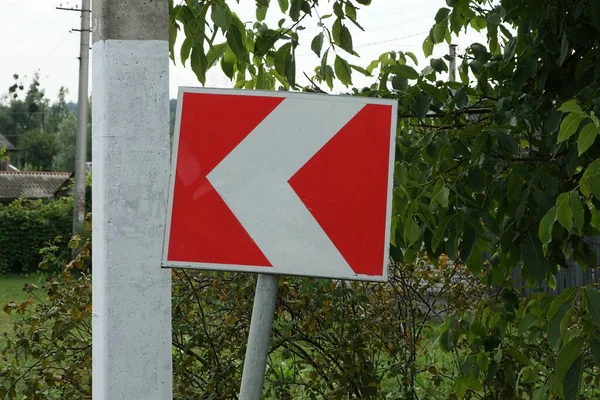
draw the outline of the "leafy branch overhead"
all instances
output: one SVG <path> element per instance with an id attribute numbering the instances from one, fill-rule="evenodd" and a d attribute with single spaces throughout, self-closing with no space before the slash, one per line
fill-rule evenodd
<path id="1" fill-rule="evenodd" d="M 410 261 L 424 250 L 434 259 L 442 253 L 476 271 L 489 264 L 492 268 L 491 281 L 502 285 L 508 270 L 520 266 L 526 278 L 552 282 L 557 268 L 566 268 L 570 249 L 580 265 L 593 266 L 598 262 L 583 236 L 597 234 L 600 228 L 598 163 L 599 147 L 594 145 L 600 128 L 598 116 L 598 39 L 586 33 L 600 29 L 598 18 L 586 1 L 581 0 L 567 13 L 562 2 L 547 4 L 541 0 L 524 3 L 514 0 L 497 1 L 486 5 L 467 0 L 452 0 L 437 12 L 432 28 L 423 43 L 424 56 L 431 56 L 434 46 L 447 43 L 466 30 L 486 32 L 487 43 L 472 43 L 459 55 L 458 82 L 447 82 L 448 57 L 431 59 L 419 72 L 415 53 L 390 50 L 363 67 L 349 62 L 356 54 L 353 37 L 361 35 L 360 13 L 371 1 L 340 0 L 332 2 L 332 14 L 320 15 L 317 1 L 302 0 L 256 1 L 256 21 L 244 24 L 230 7 L 231 1 L 187 1 L 171 6 L 171 55 L 174 61 L 189 62 L 201 83 L 205 83 L 207 70 L 218 65 L 238 88 L 302 90 L 297 78 L 296 56 L 300 40 L 299 32 L 308 26 L 317 26 L 321 31 L 303 45 L 321 58 L 309 82 L 333 88 L 336 81 L 348 87 L 354 95 L 397 98 L 400 116 L 392 245 L 394 257 Z M 372 83 L 361 89 L 351 87 L 355 73 L 370 77 Z M 264 18 L 270 12 L 283 15 L 276 26 L 269 26 Z M 177 34 L 184 37 L 179 56 L 173 51 Z"/>
<path id="2" fill-rule="evenodd" d="M 371 1 L 333 0 L 331 15 L 320 15 L 317 1 L 302 0 L 256 1 L 256 21 L 244 24 L 228 7 L 229 1 L 188 1 L 171 9 L 171 42 L 179 32 L 185 36 L 180 57 L 182 63 L 191 57 L 191 66 L 203 84 L 208 69 L 218 64 L 237 88 L 256 89 L 312 90 L 299 85 L 296 61 L 301 29 L 317 26 L 320 32 L 302 44 L 302 50 L 310 48 L 320 59 L 308 81 L 333 89 L 336 82 L 343 84 L 352 95 L 397 98 L 399 109 L 391 246 L 393 259 L 409 263 L 425 257 L 435 264 L 442 254 L 475 274 L 483 274 L 487 285 L 514 294 L 513 270 L 517 269 L 529 284 L 545 283 L 552 289 L 557 288 L 557 271 L 569 269 L 573 261 L 585 269 L 599 266 L 591 237 L 600 235 L 600 148 L 598 144 L 600 101 L 600 5 L 595 1 L 448 0 L 438 12 L 421 49 L 429 59 L 424 67 L 418 68 L 416 54 L 398 49 L 387 51 L 374 60 L 359 59 L 355 43 L 363 30 L 360 13 Z M 582 330 L 564 328 L 574 323 L 575 315 L 595 315 L 599 292 L 592 287 L 573 292 L 549 317 L 547 336 L 558 356 L 550 386 L 539 386 L 538 399 L 550 391 L 570 400 L 577 398 L 587 357 L 598 352 L 598 329 L 584 322 Z M 458 54 L 457 81 L 448 81 L 449 57 L 431 58 L 435 46 L 450 44 L 459 34 L 473 30 L 485 34 L 485 43 L 471 43 Z M 264 20 L 268 12 L 280 12 L 283 16 L 276 26 L 269 26 Z M 478 381 L 465 378 L 459 389 L 481 390 Z M 371 81 L 365 88 L 352 87 L 357 73 Z M 524 373 L 530 375 L 536 371 L 530 363 Z M 498 355 L 485 348 L 487 360 Z M 468 356 L 463 365 L 471 365 Z M 352 64 L 357 58 L 363 65 Z"/>

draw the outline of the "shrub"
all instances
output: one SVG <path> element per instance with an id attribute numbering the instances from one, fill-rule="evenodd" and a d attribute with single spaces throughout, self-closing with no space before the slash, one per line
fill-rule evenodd
<path id="1" fill-rule="evenodd" d="M 18 200 L 6 205 L 0 205 L 0 272 L 23 273 L 28 273 L 36 270 L 43 257 L 39 250 L 53 240 L 61 256 L 67 255 L 67 243 L 61 239 L 70 237 L 72 225 L 72 213 L 73 201 L 71 197 L 45 201 L 41 200 Z"/>
<path id="2" fill-rule="evenodd" d="M 389 284 L 371 284 L 307 278 L 281 278 L 264 393 L 268 399 L 359 398 L 424 398 L 431 389 L 445 394 L 451 390 L 451 376 L 456 373 L 451 365 L 442 365 L 449 357 L 436 350 L 433 331 L 441 322 L 448 303 L 442 302 L 437 306 L 433 298 L 452 298 L 447 291 L 451 287 L 461 298 L 452 301 L 462 307 L 468 307 L 480 290 L 472 278 L 466 286 L 455 278 L 461 266 L 431 268 L 425 259 L 410 265 L 394 265 Z M 77 258 L 62 266 L 62 277 L 49 279 L 44 286 L 49 296 L 34 307 L 31 301 L 7 304 L 4 311 L 21 316 L 0 357 L 0 396 L 10 400 L 26 396 L 30 399 L 90 398 L 91 320 L 90 240 L 76 237 L 69 244 L 79 252 Z M 254 275 L 173 270 L 173 336 L 174 399 L 237 399 L 254 293 L 255 279 Z M 50 270 L 61 263 L 61 258 L 52 256 L 57 249 L 51 246 L 43 251 Z M 33 296 L 33 286 L 27 286 L 26 290 Z"/>
<path id="3" fill-rule="evenodd" d="M 47 293 L 47 298 L 39 298 L 35 293 L 38 287 L 34 285 L 26 285 L 24 289 L 30 297 L 20 303 L 13 302 L 4 306 L 4 313 L 17 314 L 19 318 L 14 325 L 14 336 L 5 336 L 7 344 L 4 349 L 0 349 L 0 399 L 91 399 L 91 274 L 89 273 L 90 241 L 75 237 L 69 242 L 69 247 L 76 250 L 77 256 L 63 267 L 61 276 L 56 278 L 48 278 L 43 286 Z M 47 258 L 46 263 L 59 262 L 60 258 L 56 257 L 51 260 Z M 37 304 L 33 306 L 34 297 Z"/>

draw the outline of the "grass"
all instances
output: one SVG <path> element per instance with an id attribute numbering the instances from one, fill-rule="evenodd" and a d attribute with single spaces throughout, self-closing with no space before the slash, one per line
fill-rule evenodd
<path id="1" fill-rule="evenodd" d="M 10 302 L 20 303 L 28 298 L 29 294 L 22 289 L 26 283 L 39 285 L 40 287 L 43 280 L 39 275 L 27 275 L 5 274 L 0 274 L 0 349 L 4 346 L 5 342 L 4 337 L 4 332 L 12 336 L 13 328 L 13 323 L 20 317 L 14 314 L 8 316 L 3 310 L 4 306 Z M 43 295 L 43 290 L 39 290 L 39 295 Z"/>

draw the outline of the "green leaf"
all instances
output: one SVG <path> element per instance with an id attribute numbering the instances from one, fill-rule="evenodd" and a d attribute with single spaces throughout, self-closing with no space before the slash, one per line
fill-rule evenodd
<path id="1" fill-rule="evenodd" d="M 566 374 L 564 380 L 562 381 L 564 398 L 566 400 L 579 400 L 580 396 L 579 395 L 581 386 L 581 382 L 583 370 L 583 354 L 575 360 Z"/>
<path id="2" fill-rule="evenodd" d="M 584 126 L 581 130 L 578 138 L 577 145 L 579 155 L 585 153 L 591 146 L 595 141 L 600 129 L 597 128 L 594 123 L 589 123 Z"/>
<path id="3" fill-rule="evenodd" d="M 279 7 L 281 11 L 281 12 L 285 14 L 287 12 L 289 5 L 289 4 L 288 0 L 278 0 Z"/>
<path id="4" fill-rule="evenodd" d="M 479 32 L 479 31 L 486 28 L 487 24 L 487 23 L 486 19 L 481 16 L 477 16 L 477 17 L 471 19 L 470 22 L 471 27 Z"/>
<path id="5" fill-rule="evenodd" d="M 559 67 L 562 66 L 569 52 L 569 43 L 567 38 L 567 34 L 566 30 L 564 30 L 562 35 L 561 42 L 560 54 L 558 59 L 556 62 Z"/>
<path id="6" fill-rule="evenodd" d="M 594 324 L 600 327 L 600 292 L 598 289 L 591 287 L 585 287 L 585 295 L 590 318 Z"/>
<path id="7" fill-rule="evenodd" d="M 568 371 L 571 367 L 577 358 L 581 356 L 583 349 L 584 340 L 580 337 L 576 337 L 571 340 L 562 347 L 558 355 L 556 363 L 555 371 L 559 381 L 563 381 Z"/>
<path id="8" fill-rule="evenodd" d="M 448 68 L 446 64 L 442 59 L 437 58 L 435 59 L 431 59 L 430 62 L 431 67 L 437 72 L 441 72 L 448 71 Z"/>
<path id="9" fill-rule="evenodd" d="M 468 261 L 471 254 L 476 245 L 478 237 L 477 232 L 471 225 L 465 224 L 459 250 L 460 254 L 460 257 L 463 262 Z"/>
<path id="10" fill-rule="evenodd" d="M 314 53 L 318 56 L 320 57 L 321 55 L 322 48 L 323 44 L 324 36 L 323 32 L 320 33 L 314 37 L 311 43 L 311 48 Z"/>
<path id="11" fill-rule="evenodd" d="M 286 76 L 286 69 L 287 61 L 290 56 L 292 44 L 289 41 L 280 47 L 277 51 L 275 55 L 274 64 L 275 62 L 275 68 L 278 74 L 282 76 Z"/>
<path id="12" fill-rule="evenodd" d="M 571 232 L 573 223 L 573 212 L 571 206 L 571 201 L 569 193 L 563 193 L 558 196 L 556 201 L 557 211 L 557 218 L 559 222 L 567 231 Z"/>
<path id="13" fill-rule="evenodd" d="M 225 75 L 231 79 L 233 79 L 234 73 L 234 68 L 236 60 L 236 56 L 235 55 L 229 46 L 227 46 L 224 52 L 223 57 L 221 60 L 221 68 Z"/>
<path id="14" fill-rule="evenodd" d="M 523 335 L 526 332 L 537 322 L 538 318 L 536 314 L 529 313 L 521 320 L 518 327 L 518 331 L 519 335 Z"/>
<path id="15" fill-rule="evenodd" d="M 542 244 L 537 236 L 533 234 L 530 230 L 527 230 L 524 242 L 522 248 L 522 258 L 525 266 L 530 275 L 538 281 L 543 281 L 546 276 L 547 270 L 548 268 L 546 259 L 542 248 Z"/>
<path id="16" fill-rule="evenodd" d="M 576 113 L 571 113 L 565 117 L 561 123 L 559 130 L 558 139 L 558 144 L 566 140 L 572 136 L 577 130 L 580 124 L 586 117 L 580 115 Z"/>
<path id="17" fill-rule="evenodd" d="M 350 2 L 351 1 L 347 1 L 345 4 L 345 13 L 348 18 L 353 21 L 356 21 L 357 18 L 356 9 Z"/>
<path id="18" fill-rule="evenodd" d="M 573 218 L 575 225 L 578 229 L 581 234 L 584 226 L 585 221 L 584 216 L 584 210 L 583 205 L 580 198 L 577 190 L 570 191 L 570 199 L 571 209 L 573 214 Z"/>
<path id="19" fill-rule="evenodd" d="M 298 21 L 298 20 L 300 16 L 301 4 L 301 0 L 291 0 L 291 6 L 289 12 L 290 18 L 294 21 Z"/>
<path id="20" fill-rule="evenodd" d="M 340 18 L 337 18 L 332 25 L 331 31 L 332 39 L 333 37 L 333 42 L 338 45 L 341 43 L 341 39 L 342 21 Z"/>
<path id="21" fill-rule="evenodd" d="M 347 61 L 340 57 L 336 55 L 336 58 L 334 64 L 335 73 L 340 81 L 346 86 L 350 85 L 352 83 L 351 78 L 351 69 Z"/>
<path id="22" fill-rule="evenodd" d="M 557 219 L 557 206 L 554 206 L 548 211 L 542 219 L 539 226 L 538 236 L 543 246 L 545 252 L 546 252 L 547 246 L 552 240 L 552 233 L 554 224 Z"/>
<path id="23" fill-rule="evenodd" d="M 227 42 L 229 46 L 232 50 L 238 60 L 239 61 L 243 60 L 245 55 L 245 46 L 242 34 L 236 25 L 231 25 L 226 35 Z"/>
<path id="24" fill-rule="evenodd" d="M 171 60 L 175 63 L 175 59 L 174 46 L 175 45 L 178 31 L 178 25 L 175 23 L 171 23 L 169 26 L 169 52 Z"/>
<path id="25" fill-rule="evenodd" d="M 340 47 L 349 53 L 353 53 L 353 48 L 352 37 L 349 30 L 346 26 L 342 26 L 341 28 L 340 35 L 340 39 L 339 43 L 338 43 Z"/>
<path id="26" fill-rule="evenodd" d="M 486 19 L 488 23 L 494 26 L 497 26 L 501 24 L 502 20 L 500 16 L 496 13 L 492 13 L 487 16 Z"/>
<path id="27" fill-rule="evenodd" d="M 374 69 L 378 67 L 380 63 L 380 60 L 378 59 L 376 59 L 369 64 L 366 69 L 370 74 L 372 73 Z"/>
<path id="28" fill-rule="evenodd" d="M 257 21 L 261 22 L 264 21 L 265 18 L 268 10 L 268 4 L 267 6 L 261 5 L 259 6 L 257 3 L 256 13 L 256 17 Z"/>
<path id="29" fill-rule="evenodd" d="M 488 137 L 489 139 L 489 134 L 487 131 L 483 131 L 477 138 L 474 143 L 472 148 L 471 155 L 471 160 L 473 161 L 477 161 L 485 149 L 487 145 Z"/>
<path id="30" fill-rule="evenodd" d="M 418 60 L 415 54 L 409 51 L 404 53 L 406 54 L 405 55 L 411 59 L 415 65 L 418 65 Z"/>
<path id="31" fill-rule="evenodd" d="M 212 67 L 215 62 L 224 55 L 225 51 L 228 47 L 228 43 L 223 43 L 212 46 L 207 53 L 207 56 L 208 68 Z"/>
<path id="32" fill-rule="evenodd" d="M 431 56 L 433 51 L 434 45 L 433 41 L 429 38 L 431 37 L 427 37 L 424 41 L 422 46 L 425 58 Z"/>
<path id="33" fill-rule="evenodd" d="M 413 80 L 418 78 L 420 76 L 419 75 L 415 69 L 407 65 L 397 65 L 392 68 L 392 72 L 404 78 Z"/>
<path id="34" fill-rule="evenodd" d="M 582 177 L 580 181 L 580 189 L 583 194 L 588 197 L 593 193 L 596 199 L 600 199 L 600 159 L 595 159 L 587 168 Z"/>
<path id="35" fill-rule="evenodd" d="M 271 49 L 277 41 L 281 38 L 281 34 L 273 31 L 269 31 L 265 36 L 257 36 L 254 46 L 254 55 L 260 57 L 266 55 Z"/>
<path id="36" fill-rule="evenodd" d="M 440 189 L 435 196 L 436 201 L 440 206 L 444 208 L 448 208 L 449 191 L 448 187 L 442 185 Z"/>
<path id="37" fill-rule="evenodd" d="M 421 235 L 421 231 L 419 226 L 417 222 L 412 217 L 408 219 L 404 227 L 404 238 L 407 243 L 411 246 L 417 242 Z"/>
<path id="38" fill-rule="evenodd" d="M 431 244 L 433 251 L 436 251 L 440 244 L 445 238 L 447 228 L 452 219 L 455 217 L 455 213 L 444 218 L 438 226 L 434 232 Z"/>
<path id="39" fill-rule="evenodd" d="M 443 21 L 440 23 L 436 23 L 436 24 L 433 28 L 433 41 L 436 43 L 440 43 L 444 40 L 448 26 L 447 25 L 447 21 Z"/>
<path id="40" fill-rule="evenodd" d="M 217 27 L 221 28 L 225 32 L 228 30 L 231 24 L 232 20 L 231 10 L 225 2 L 226 1 L 217 1 L 212 4 L 211 11 L 211 19 Z"/>
<path id="41" fill-rule="evenodd" d="M 548 398 L 547 394 L 548 390 L 548 385 L 546 384 L 536 389 L 533 395 L 532 400 L 547 400 Z"/>
<path id="42" fill-rule="evenodd" d="M 371 76 L 371 73 L 370 73 L 364 68 L 360 66 L 352 64 L 349 64 L 352 69 L 366 76 Z"/>
<path id="43" fill-rule="evenodd" d="M 431 96 L 426 93 L 422 93 L 414 98 L 412 107 L 414 112 L 417 117 L 422 118 L 426 117 L 430 104 L 431 100 Z"/>
<path id="44" fill-rule="evenodd" d="M 443 7 L 437 11 L 435 18 L 435 22 L 438 23 L 439 23 L 447 19 L 449 14 L 451 10 L 449 8 Z"/>
<path id="45" fill-rule="evenodd" d="M 560 108 L 558 110 L 564 113 L 570 113 L 574 112 L 580 114 L 584 113 L 583 112 L 576 99 L 572 99 L 562 104 Z"/>
<path id="46" fill-rule="evenodd" d="M 405 78 L 397 75 L 393 77 L 392 82 L 392 87 L 396 90 L 403 91 L 401 92 L 406 92 L 406 91 L 408 87 L 408 80 Z"/>
<path id="47" fill-rule="evenodd" d="M 600 336 L 596 336 L 589 339 L 589 343 L 590 353 L 591 353 L 593 358 L 596 365 L 596 367 L 600 368 Z"/>
<path id="48" fill-rule="evenodd" d="M 191 38 L 187 37 L 186 37 L 183 42 L 180 51 L 180 56 L 182 64 L 185 68 L 185 63 L 188 58 L 189 58 L 192 47 L 192 42 Z"/>
<path id="49" fill-rule="evenodd" d="M 206 56 L 201 42 L 192 48 L 190 61 L 191 63 L 191 67 L 197 78 L 202 85 L 204 85 L 206 81 L 206 76 L 205 76 L 208 64 Z"/>
<path id="50" fill-rule="evenodd" d="M 560 325 L 568 310 L 571 309 L 573 300 L 577 293 L 580 287 L 572 287 L 565 290 L 553 300 L 549 307 L 548 316 L 548 327 L 547 338 L 549 343 L 552 347 L 556 347 L 560 340 Z"/>

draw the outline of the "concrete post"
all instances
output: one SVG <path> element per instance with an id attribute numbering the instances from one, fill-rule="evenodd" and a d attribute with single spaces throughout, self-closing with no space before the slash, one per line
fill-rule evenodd
<path id="1" fill-rule="evenodd" d="M 73 221 L 73 234 L 80 234 L 84 223 L 85 215 L 85 195 L 87 140 L 88 103 L 89 63 L 90 29 L 90 19 L 91 7 L 90 0 L 83 0 L 81 12 L 80 51 L 79 85 L 78 92 L 78 116 L 76 138 L 75 177 Z"/>
<path id="2" fill-rule="evenodd" d="M 93 0 L 93 76 L 93 241 L 93 399 L 98 400 L 163 400 L 172 398 L 171 329 L 171 293 L 170 271 L 160 267 L 169 175 L 168 22 L 168 4 L 167 0 L 139 2 L 116 0 Z"/>
<path id="3" fill-rule="evenodd" d="M 276 304 L 278 285 L 278 275 L 258 274 L 255 297 L 253 305 L 250 328 L 247 347 L 245 356 L 239 400 L 260 400 L 262 396 L 266 366 Z"/>
<path id="4" fill-rule="evenodd" d="M 450 60 L 449 71 L 449 81 L 453 83 L 456 79 L 456 51 L 457 45 L 453 44 L 449 44 L 449 56 Z"/>

